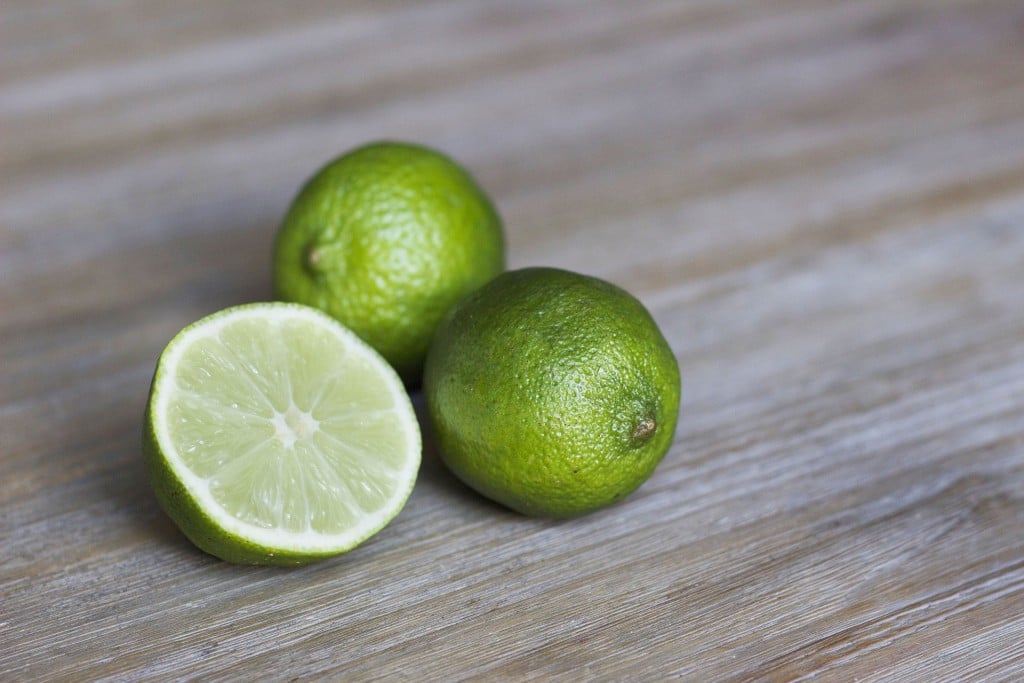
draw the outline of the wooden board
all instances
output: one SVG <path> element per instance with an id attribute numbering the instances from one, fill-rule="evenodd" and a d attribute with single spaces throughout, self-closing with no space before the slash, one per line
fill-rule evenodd
<path id="1" fill-rule="evenodd" d="M 206 2 L 9 0 L 0 17 L 0 680 L 272 679 L 751 680 L 1011 680 L 1024 678 L 1024 5 L 1018 0 L 694 0 L 523 2 Z M 647 303 L 677 353 L 685 380 L 681 427 L 671 451 L 652 479 L 625 503 L 581 519 L 558 522 L 520 518 L 473 495 L 444 470 L 428 437 L 421 479 L 407 507 L 387 530 L 345 557 L 294 571 L 229 566 L 195 550 L 157 508 L 140 463 L 141 414 L 156 356 L 181 326 L 226 305 L 270 298 L 270 248 L 276 226 L 300 183 L 331 155 L 380 136 L 421 141 L 449 152 L 476 173 L 506 218 L 511 266 L 555 265 L 609 278 Z"/>

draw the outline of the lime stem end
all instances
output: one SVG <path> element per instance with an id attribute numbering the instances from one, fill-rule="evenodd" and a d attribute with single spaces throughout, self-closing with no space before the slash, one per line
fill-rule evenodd
<path id="1" fill-rule="evenodd" d="M 656 420 L 652 417 L 644 417 L 636 426 L 632 434 L 632 438 L 636 440 L 645 440 L 655 433 L 656 429 Z"/>

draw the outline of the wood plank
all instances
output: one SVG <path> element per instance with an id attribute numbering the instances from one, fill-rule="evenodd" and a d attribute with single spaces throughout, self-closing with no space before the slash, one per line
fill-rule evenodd
<path id="1" fill-rule="evenodd" d="M 0 8 L 0 454 L 0 680 L 264 678 L 579 680 L 1014 680 L 1024 677 L 1024 71 L 1024 6 L 1016 0 L 964 0 L 528 2 L 166 3 L 149 0 L 65 3 L 13 1 Z M 442 148 L 469 166 L 495 199 L 506 221 L 511 265 L 551 264 L 603 276 L 638 294 L 663 327 L 684 372 L 681 431 L 652 480 L 623 504 L 569 522 L 526 519 L 479 498 L 448 474 L 438 459 L 420 394 L 413 395 L 427 437 L 424 466 L 410 503 L 391 526 L 345 557 L 292 571 L 230 566 L 194 550 L 156 506 L 140 460 L 141 416 L 156 356 L 180 327 L 222 306 L 271 298 L 269 259 L 275 227 L 300 183 L 333 153 L 379 137 L 411 138 Z"/>

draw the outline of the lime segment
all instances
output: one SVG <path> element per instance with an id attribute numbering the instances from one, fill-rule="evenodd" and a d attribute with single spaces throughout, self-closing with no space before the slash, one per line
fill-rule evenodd
<path id="1" fill-rule="evenodd" d="M 298 564 L 348 551 L 381 529 L 401 510 L 413 486 L 420 462 L 421 440 L 415 415 L 401 380 L 387 362 L 358 337 L 325 314 L 303 305 L 277 303 L 240 306 L 216 313 L 186 328 L 168 344 L 157 366 L 147 408 L 146 453 L 151 479 L 161 504 L 186 535 L 203 550 L 229 561 L 263 564 Z"/>

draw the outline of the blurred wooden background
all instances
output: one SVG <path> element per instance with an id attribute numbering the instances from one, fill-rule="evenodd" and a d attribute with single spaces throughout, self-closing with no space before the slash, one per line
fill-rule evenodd
<path id="1" fill-rule="evenodd" d="M 693 0 L 521 2 L 208 2 L 7 0 L 0 15 L 0 680 L 219 678 L 715 680 L 1018 680 L 1024 678 L 1024 5 L 1018 0 Z M 526 519 L 495 507 L 464 489 L 440 465 L 428 438 L 421 480 L 406 509 L 386 531 L 347 556 L 296 571 L 233 567 L 197 552 L 157 509 L 140 464 L 141 413 L 156 356 L 183 325 L 226 305 L 270 298 L 270 245 L 277 223 L 299 185 L 320 163 L 352 146 L 384 136 L 436 145 L 467 165 L 495 198 L 507 225 L 511 266 L 555 265 L 605 277 L 633 291 L 650 307 L 677 353 L 685 380 L 681 426 L 674 447 L 654 477 L 624 504 L 568 523 Z"/>

